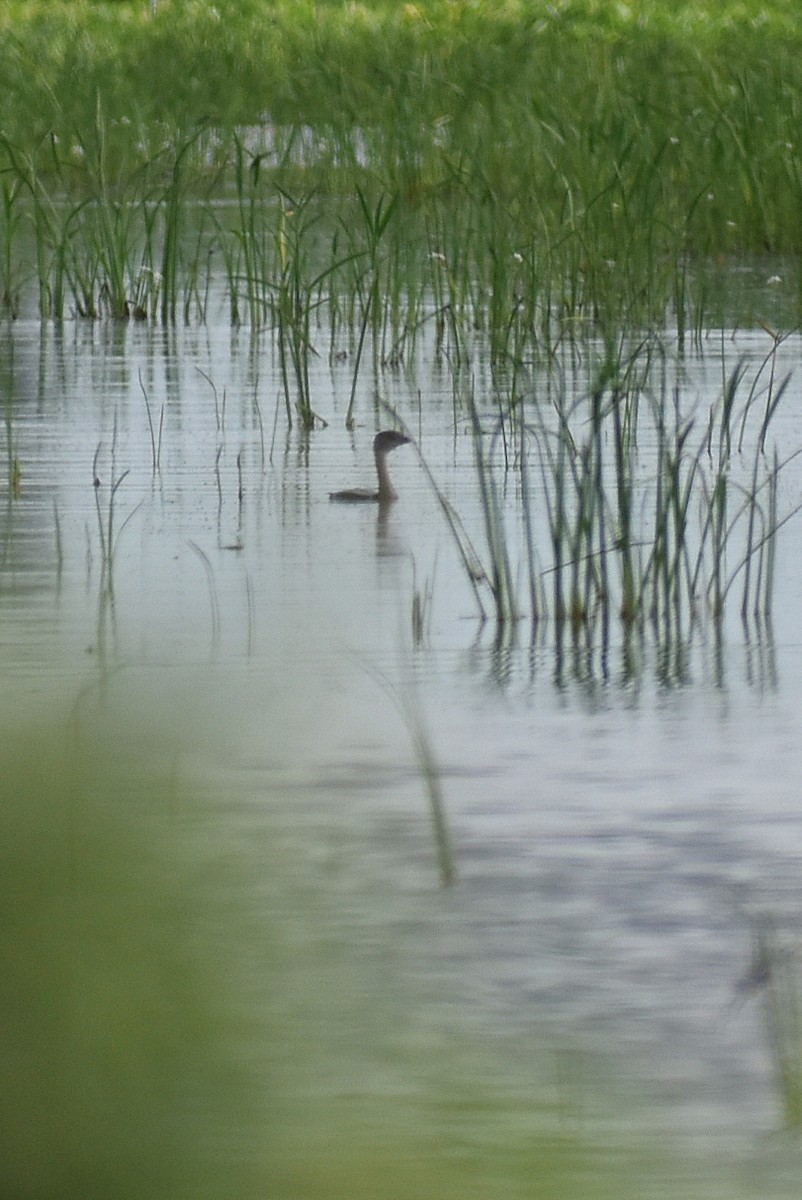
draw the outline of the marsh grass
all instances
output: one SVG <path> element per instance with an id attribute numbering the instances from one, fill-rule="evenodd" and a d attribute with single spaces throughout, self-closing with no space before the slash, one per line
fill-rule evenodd
<path id="1" fill-rule="evenodd" d="M 517 15 L 483 6 L 373 6 L 344 13 L 323 5 L 314 22 L 286 0 L 258 22 L 248 4 L 232 5 L 226 29 L 239 69 L 225 73 L 212 9 L 175 6 L 117 26 L 118 13 L 75 8 L 75 31 L 46 47 L 36 42 L 43 30 L 23 20 L 15 42 L 0 52 L 32 118 L 27 126 L 0 105 L 0 301 L 17 312 L 27 286 L 35 289 L 41 318 L 206 320 L 212 264 L 222 262 L 230 320 L 267 332 L 276 347 L 285 419 L 306 433 L 325 424 L 312 395 L 310 369 L 327 331 L 329 358 L 350 358 L 351 380 L 345 422 L 352 427 L 367 363 L 378 395 L 380 371 L 412 362 L 418 339 L 433 330 L 434 354 L 452 374 L 456 408 L 468 415 L 483 522 L 483 555 L 428 471 L 480 611 L 504 625 L 549 617 L 577 628 L 616 616 L 626 628 L 654 627 L 670 640 L 706 609 L 719 621 L 737 580 L 744 619 L 770 612 L 777 531 L 789 514 L 779 512 L 777 480 L 790 458 L 772 454 L 769 434 L 789 381 L 777 378 L 778 314 L 752 313 L 773 339 L 760 368 L 747 383 L 743 364 L 733 369 L 708 420 L 650 374 L 663 338 L 700 340 L 714 317 L 711 280 L 722 264 L 756 253 L 796 254 L 801 186 L 796 160 L 802 48 L 778 10 L 758 36 L 746 15 L 724 28 L 711 16 L 648 4 L 635 22 L 612 4 L 544 11 L 523 2 Z M 174 87 L 158 118 L 139 87 L 137 108 L 121 106 L 125 73 L 163 72 L 169 60 Z M 566 358 L 596 363 L 583 396 L 568 395 L 560 379 Z M 493 413 L 466 380 L 486 353 L 493 378 Z M 93 82 L 86 99 L 60 95 L 61 71 L 79 66 Z M 190 49 L 197 58 L 189 75 L 208 104 L 190 101 L 178 64 Z M 511 531 L 504 490 L 514 481 L 521 500 L 521 529 Z M 116 78 L 105 75 L 123 29 L 131 41 Z M 777 303 L 798 322 L 799 288 L 786 287 Z M 548 401 L 531 395 L 532 376 L 550 373 Z M 656 459 L 645 471 L 640 446 L 656 441 Z M 41 51 L 37 77 L 26 79 L 22 66 Z M 64 30 L 55 11 L 43 28 Z M 159 459 L 149 413 L 153 461 Z"/>
<path id="2" fill-rule="evenodd" d="M 702 334 L 704 301 L 688 291 L 705 292 L 704 272 L 689 283 L 685 244 L 639 247 L 639 238 L 612 213 L 613 229 L 580 226 L 574 197 L 555 196 L 551 207 L 522 195 L 516 200 L 461 175 L 443 197 L 436 191 L 414 199 L 387 188 L 382 171 L 374 178 L 356 170 L 345 196 L 322 191 L 312 170 L 289 190 L 278 169 L 234 131 L 212 175 L 198 161 L 200 134 L 195 132 L 111 179 L 105 142 L 98 133 L 95 159 L 84 149 L 78 163 L 65 162 L 53 141 L 32 150 L 2 141 L 7 161 L 0 252 L 5 307 L 15 312 L 33 282 L 40 316 L 159 320 L 207 320 L 212 264 L 221 260 L 231 321 L 274 330 L 283 365 L 286 410 L 308 428 L 316 422 L 309 393 L 308 362 L 316 353 L 314 327 L 319 318 L 353 342 L 353 374 L 347 421 L 352 423 L 357 383 L 367 350 L 372 346 L 374 371 L 410 357 L 419 331 L 431 321 L 437 330 L 437 346 L 454 370 L 469 364 L 477 330 L 486 336 L 492 363 L 505 368 L 548 357 L 563 340 L 583 341 L 673 322 L 681 342 L 688 325 L 687 306 L 696 306 L 695 328 Z M 33 241 L 33 281 L 26 266 Z M 670 237 L 654 214 L 663 242 Z"/>
<path id="3" fill-rule="evenodd" d="M 325 278 L 336 269 L 332 264 L 317 272 L 311 262 L 307 247 L 319 217 L 311 210 L 307 200 L 297 201 L 283 192 L 275 231 L 277 274 L 272 286 L 273 296 L 271 306 L 273 322 L 276 333 L 288 424 L 293 425 L 293 412 L 297 415 L 303 429 L 310 430 L 317 424 L 326 425 L 313 408 L 309 374 L 309 358 L 317 353 L 310 334 L 313 311 L 320 303 L 318 291 Z"/>
<path id="4" fill-rule="evenodd" d="M 0 61 L 14 104 L 0 104 L 0 294 L 16 308 L 27 261 L 24 243 L 32 224 L 42 315 L 81 314 L 205 317 L 208 255 L 223 255 L 232 320 L 279 320 L 306 415 L 303 362 L 309 348 L 305 317 L 325 302 L 356 336 L 355 378 L 371 333 L 380 360 L 397 356 L 419 328 L 431 299 L 454 363 L 464 362 L 467 331 L 482 328 L 497 362 L 552 347 L 561 338 L 673 322 L 680 340 L 700 334 L 715 317 L 705 264 L 758 254 L 795 255 L 799 248 L 798 210 L 802 187 L 796 152 L 802 89 L 800 34 L 780 6 L 719 16 L 684 5 L 639 4 L 637 13 L 608 2 L 547 9 L 531 0 L 510 6 L 454 6 L 431 0 L 407 8 L 376 3 L 342 11 L 324 4 L 313 20 L 297 0 L 272 5 L 269 21 L 246 0 L 226 6 L 224 39 L 214 6 L 177 3 L 134 14 L 135 5 L 53 5 L 47 13 L 20 1 L 9 4 Z M 308 258 L 308 222 L 327 231 L 314 268 Z M 361 256 L 353 271 L 335 242 L 335 229 Z M 216 206 L 224 197 L 234 203 L 233 223 Z M 798 304 L 799 287 L 789 280 L 786 305 Z"/>
<path id="5" fill-rule="evenodd" d="M 732 431 L 745 374 L 743 366 L 735 368 L 704 425 L 676 387 L 654 394 L 647 364 L 654 348 L 645 345 L 612 367 L 609 356 L 590 395 L 567 405 L 559 392 L 551 421 L 546 408 L 529 429 L 541 451 L 541 468 L 553 557 L 553 613 L 576 624 L 591 621 L 598 615 L 617 614 L 625 627 L 649 621 L 654 627 L 679 631 L 707 610 L 717 620 L 722 619 L 726 597 L 738 577 L 743 579 L 742 614 L 764 619 L 770 611 L 775 536 L 794 511 L 777 514 L 777 480 L 788 461 L 764 455 L 767 425 L 752 430 L 751 463 L 745 445 L 736 464 Z M 753 402 L 752 392 L 744 399 L 742 420 L 746 420 Z M 647 443 L 654 448 L 648 459 L 641 448 Z"/>
<path id="6" fill-rule="evenodd" d="M 557 363 L 542 395 L 519 395 L 494 411 L 488 400 L 480 407 L 472 385 L 463 398 L 472 433 L 474 466 L 483 524 L 484 552 L 477 554 L 464 527 L 427 464 L 423 463 L 474 591 L 482 619 L 491 612 L 498 626 L 514 625 L 527 613 L 534 628 L 551 619 L 558 631 L 563 624 L 608 638 L 611 620 L 638 637 L 651 630 L 659 644 L 682 646 L 700 621 L 723 622 L 730 593 L 740 586 L 742 621 L 768 624 L 771 618 L 777 535 L 802 507 L 793 503 L 779 510 L 779 480 L 802 449 L 792 450 L 784 457 L 765 443 L 789 381 L 769 385 L 764 407 L 755 402 L 763 363 L 753 371 L 740 361 L 725 379 L 718 400 L 704 411 L 681 380 L 672 382 L 663 339 L 646 339 L 632 346 L 597 346 L 597 361 L 582 368 L 591 378 L 587 391 Z"/>
<path id="7" fill-rule="evenodd" d="M 19 178 L 10 178 L 6 177 L 0 178 L 0 309 L 12 317 L 18 316 L 21 294 L 23 287 L 23 278 L 18 252 L 15 255 L 15 246 L 20 241 L 20 224 L 23 218 L 23 208 L 20 202 L 23 184 Z"/>
<path id="8" fill-rule="evenodd" d="M 354 410 L 358 377 L 364 351 L 368 329 L 372 329 L 372 341 L 374 348 L 378 348 L 382 341 L 381 332 L 384 295 L 393 293 L 392 284 L 388 289 L 383 288 L 382 265 L 380 254 L 382 239 L 392 217 L 398 195 L 387 197 L 380 195 L 374 207 L 370 206 L 361 188 L 357 187 L 356 191 L 361 215 L 365 241 L 364 249 L 356 248 L 351 258 L 358 263 L 364 258 L 364 266 L 356 280 L 356 293 L 360 310 L 358 334 L 355 352 L 351 388 L 345 422 L 347 428 L 352 429 L 355 423 Z M 346 226 L 346 233 L 350 238 L 354 233 Z"/>
<path id="9" fill-rule="evenodd" d="M 503 423 L 498 425 L 488 441 L 485 437 L 473 394 L 471 392 L 470 410 L 475 468 L 484 523 L 485 540 L 490 568 L 484 574 L 488 580 L 493 599 L 496 620 L 499 624 L 514 623 L 520 616 L 513 576 L 510 546 L 505 527 L 505 515 L 499 491 L 498 478 L 491 465 L 493 456 Z"/>

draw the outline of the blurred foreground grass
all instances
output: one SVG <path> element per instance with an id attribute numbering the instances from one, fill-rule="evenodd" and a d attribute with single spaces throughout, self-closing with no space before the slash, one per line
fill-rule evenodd
<path id="1" fill-rule="evenodd" d="M 0 722 L 0 905 L 5 962 L 0 989 L 0 1119 L 6 1148 L 0 1159 L 0 1196 L 17 1198 L 220 1198 L 425 1200 L 464 1197 L 616 1197 L 666 1195 L 657 1167 L 612 1101 L 602 1118 L 587 1063 L 577 1056 L 562 1088 L 537 1067 L 549 1058 L 544 1048 L 501 1031 L 488 1043 L 453 1002 L 447 1026 L 422 1018 L 433 984 L 407 977 L 392 945 L 374 945 L 377 929 L 361 930 L 342 880 L 312 886 L 293 860 L 292 844 L 273 844 L 269 814 L 273 796 L 257 793 L 256 820 L 221 783 L 187 784 L 178 750 L 135 731 L 110 733 L 94 719 L 29 723 Z"/>
<path id="2" fill-rule="evenodd" d="M 1 826 L 4 969 L 0 1008 L 3 1027 L 0 1115 L 6 1149 L 0 1159 L 0 1194 L 6 1197 L 249 1195 L 245 1150 L 255 1133 L 257 1112 L 255 1075 L 240 1049 L 246 1019 L 226 973 L 237 913 L 225 911 L 199 874 L 188 825 L 176 807 L 177 790 L 162 770 L 132 756 L 133 746 L 91 744 L 72 727 L 3 732 Z"/>

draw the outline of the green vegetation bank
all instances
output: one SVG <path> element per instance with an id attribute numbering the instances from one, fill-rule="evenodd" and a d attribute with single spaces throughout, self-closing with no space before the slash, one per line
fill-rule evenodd
<path id="1" fill-rule="evenodd" d="M 555 300 L 543 281 L 558 279 L 564 311 L 602 312 L 609 306 L 610 270 L 615 270 L 616 319 L 654 320 L 668 303 L 681 309 L 680 323 L 697 322 L 704 301 L 696 294 L 694 314 L 686 312 L 690 262 L 731 260 L 747 255 L 796 256 L 802 247 L 802 28 L 791 0 L 703 5 L 679 2 L 421 0 L 417 3 L 310 3 L 306 0 L 74 0 L 8 0 L 0 14 L 0 179 L 4 209 L 0 222 L 6 293 L 15 292 L 13 238 L 19 205 L 33 198 L 41 214 L 56 196 L 116 204 L 163 197 L 180 164 L 182 194 L 240 195 L 246 186 L 347 203 L 360 193 L 374 217 L 389 199 L 394 204 L 387 240 L 447 259 L 460 290 L 488 287 L 513 299 L 536 278 L 543 303 Z M 493 279 L 494 265 L 517 262 L 529 280 Z M 38 249 L 57 255 L 65 240 L 51 229 Z"/>

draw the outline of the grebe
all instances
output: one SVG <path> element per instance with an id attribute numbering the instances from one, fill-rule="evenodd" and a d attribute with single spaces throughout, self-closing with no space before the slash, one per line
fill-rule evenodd
<path id="1" fill-rule="evenodd" d="M 397 499 L 397 495 L 390 480 L 387 463 L 387 455 L 393 450 L 410 442 L 410 438 L 403 434 L 394 430 L 386 430 L 378 433 L 374 439 L 373 445 L 378 481 L 378 491 L 361 488 L 344 490 L 330 493 L 330 500 L 338 502 L 378 502 L 383 504 Z"/>

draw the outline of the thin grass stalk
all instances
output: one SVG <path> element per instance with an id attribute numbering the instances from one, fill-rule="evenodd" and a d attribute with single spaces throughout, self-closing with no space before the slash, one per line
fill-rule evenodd
<path id="1" fill-rule="evenodd" d="M 93 483 L 96 505 L 96 513 L 101 554 L 101 563 L 106 564 L 108 557 L 106 530 L 101 510 L 100 497 L 101 482 L 98 471 L 99 458 L 102 448 L 102 443 L 98 443 L 94 456 L 92 469 L 93 477 Z"/>
<path id="2" fill-rule="evenodd" d="M 726 382 L 723 394 L 720 418 L 719 437 L 719 460 L 720 468 L 725 460 L 729 461 L 732 451 L 732 417 L 738 388 L 746 373 L 747 364 L 742 360 L 733 370 Z"/>
<path id="3" fill-rule="evenodd" d="M 765 443 L 770 423 L 785 392 L 791 381 L 792 375 L 790 371 L 781 382 L 773 397 L 769 392 L 763 418 L 758 436 L 758 446 L 761 453 L 765 453 Z"/>
<path id="4" fill-rule="evenodd" d="M 728 538 L 745 511 L 756 502 L 756 497 L 765 487 L 769 491 L 769 500 L 767 506 L 767 515 L 762 521 L 763 533 L 748 546 L 743 556 L 730 574 L 723 592 L 724 600 L 745 565 L 749 557 L 774 544 L 778 531 L 802 510 L 802 500 L 779 518 L 777 511 L 777 486 L 779 474 L 786 465 L 802 455 L 802 447 L 791 453 L 785 460 L 780 461 L 775 450 L 774 467 L 767 477 L 753 493 L 748 494 L 742 506 L 734 515 L 727 533 Z M 772 553 L 771 571 L 774 571 L 774 561 Z M 763 612 L 768 612 L 764 605 Z"/>
<path id="5" fill-rule="evenodd" d="M 407 715 L 409 729 L 426 789 L 429 805 L 438 862 L 439 877 L 443 886 L 448 887 L 455 881 L 456 873 L 452 841 L 448 827 L 442 783 L 442 775 L 428 734 L 416 704 L 413 711 Z"/>
<path id="6" fill-rule="evenodd" d="M 102 268 L 102 282 L 99 295 L 105 300 L 111 315 L 116 318 L 126 318 L 129 314 L 128 289 L 128 231 L 125 226 L 123 214 L 118 204 L 112 203 L 108 197 L 103 197 L 96 205 L 100 227 L 93 253 Z"/>
<path id="7" fill-rule="evenodd" d="M 707 591 L 713 598 L 713 613 L 717 620 L 723 616 L 724 589 L 723 562 L 727 538 L 728 480 L 729 466 L 732 450 L 732 416 L 738 387 L 745 374 L 746 365 L 741 361 L 728 376 L 723 392 L 719 428 L 718 466 L 710 499 L 710 520 L 712 571 Z"/>
<path id="8" fill-rule="evenodd" d="M 699 487 L 700 495 L 699 500 L 700 514 L 702 519 L 696 556 L 691 576 L 691 597 L 699 596 L 700 581 L 705 561 L 713 520 L 713 505 L 710 491 L 705 475 L 699 474 Z"/>
<path id="9" fill-rule="evenodd" d="M 224 226 L 216 212 L 212 209 L 209 214 L 215 232 L 209 246 L 210 257 L 218 247 L 223 257 L 223 263 L 227 285 L 229 316 L 232 325 L 239 325 L 241 320 L 240 295 L 240 283 L 243 277 L 247 280 L 249 276 L 247 266 L 243 267 L 243 252 L 242 240 L 236 233 L 232 235 Z"/>
<path id="10" fill-rule="evenodd" d="M 260 173 L 261 156 L 256 154 L 246 168 L 246 152 L 241 138 L 235 132 L 234 139 L 234 178 L 240 225 L 235 237 L 243 258 L 243 274 L 246 285 L 246 296 L 251 325 L 258 328 L 263 318 L 262 302 L 257 287 L 259 269 L 256 257 L 257 232 L 255 195 Z"/>
<path id="11" fill-rule="evenodd" d="M 684 459 L 685 446 L 693 428 L 693 420 L 688 420 L 685 425 L 676 428 L 674 449 L 667 462 L 667 471 L 669 483 L 669 500 L 673 516 L 673 555 L 669 570 L 669 580 L 678 604 L 681 592 L 680 580 L 683 567 L 685 578 L 685 593 L 689 606 L 693 608 L 694 596 L 691 584 L 691 572 L 688 541 L 689 510 L 694 488 L 694 483 L 700 462 L 702 449 L 691 459 L 683 486 L 681 470 Z"/>
<path id="12" fill-rule="evenodd" d="M 217 387 L 212 377 L 201 368 L 196 365 L 195 369 L 207 383 L 211 389 L 214 407 L 217 434 L 221 436 L 224 434 L 225 408 L 225 391 L 221 404 Z"/>
<path id="13" fill-rule="evenodd" d="M 670 603 L 669 536 L 668 505 L 666 498 L 666 489 L 671 487 L 673 478 L 679 470 L 679 461 L 673 462 L 668 449 L 668 435 L 666 427 L 665 404 L 662 399 L 656 406 L 657 453 L 657 469 L 652 536 L 652 549 L 641 582 L 641 595 L 644 602 L 648 586 L 651 598 L 649 613 L 652 623 L 657 623 L 668 610 Z"/>
<path id="14" fill-rule="evenodd" d="M 345 427 L 350 430 L 354 428 L 355 422 L 354 411 L 358 378 L 367 332 L 369 325 L 372 300 L 364 305 L 359 331 L 353 369 L 351 386 L 345 420 Z"/>
<path id="15" fill-rule="evenodd" d="M 497 620 L 501 625 L 518 620 L 520 615 L 516 604 L 508 549 L 495 479 L 485 451 L 483 431 L 473 395 L 470 397 L 470 413 L 472 425 L 474 454 L 487 543 L 491 566 L 491 590 L 494 598 Z"/>
<path id="16" fill-rule="evenodd" d="M 522 514 L 525 544 L 530 604 L 530 623 L 534 631 L 541 619 L 542 609 L 540 594 L 540 582 L 537 561 L 531 499 L 531 485 L 528 461 L 527 435 L 524 404 L 522 399 L 518 405 L 519 417 L 519 454 Z"/>
<path id="17" fill-rule="evenodd" d="M 603 595 L 598 559 L 594 538 L 597 529 L 596 506 L 604 499 L 599 497 L 596 488 L 596 475 L 594 437 L 593 432 L 590 439 L 578 449 L 570 464 L 571 476 L 574 488 L 573 532 L 570 538 L 571 596 L 570 601 L 570 615 L 573 624 L 581 624 L 587 620 Z"/>
<path id="18" fill-rule="evenodd" d="M 380 345 L 379 326 L 382 309 L 380 284 L 381 274 L 380 246 L 398 202 L 398 192 L 388 198 L 382 193 L 372 210 L 362 189 L 357 185 L 356 192 L 366 236 L 366 248 L 368 285 L 362 304 L 362 311 L 349 400 L 345 422 L 346 428 L 353 428 L 357 381 L 368 328 L 373 324 L 373 343 L 375 348 Z M 362 288 L 357 290 L 361 298 Z"/>
<path id="19" fill-rule="evenodd" d="M 753 465 L 752 486 L 748 499 L 748 517 L 746 537 L 746 559 L 744 569 L 744 579 L 741 608 L 742 621 L 746 619 L 749 601 L 756 517 L 759 511 L 756 499 L 757 491 L 757 477 L 760 458 L 756 455 Z M 756 589 L 756 595 L 760 592 L 759 574 Z"/>
<path id="20" fill-rule="evenodd" d="M 308 388 L 308 374 L 305 365 L 310 346 L 308 338 L 308 307 L 302 282 L 302 241 L 306 228 L 303 218 L 303 205 L 299 206 L 286 193 L 281 193 L 281 206 L 278 230 L 276 234 L 279 264 L 281 269 L 277 290 L 280 347 L 282 374 L 288 408 L 290 404 L 289 375 L 291 366 L 295 381 L 295 408 L 304 429 L 313 428 L 314 418 Z"/>
<path id="21" fill-rule="evenodd" d="M 0 141 L 10 162 L 14 174 L 31 197 L 35 252 L 39 318 L 59 317 L 63 316 L 63 308 L 54 306 L 50 282 L 50 272 L 47 249 L 48 243 L 56 244 L 58 239 L 55 235 L 55 223 L 52 204 L 39 180 L 33 156 L 19 151 L 8 138 L 0 137 Z"/>
<path id="22" fill-rule="evenodd" d="M 617 390 L 613 396 L 611 407 L 613 423 L 617 503 L 617 547 L 620 560 L 622 587 L 620 614 L 625 626 L 629 626 L 634 622 L 640 603 L 636 585 L 632 548 L 632 513 L 633 491 L 631 455 L 631 435 L 628 425 L 624 424 L 621 413 L 623 398 Z"/>
<path id="23" fill-rule="evenodd" d="M 259 433 L 260 457 L 260 471 L 264 474 L 266 463 L 266 451 L 264 426 L 260 403 L 259 402 L 259 382 L 258 377 L 254 380 L 252 400 L 252 408 L 257 422 Z"/>
<path id="24" fill-rule="evenodd" d="M 22 181 L 18 177 L 4 178 L 1 182 L 0 191 L 2 198 L 2 242 L 0 248 L 0 260 L 2 264 L 0 271 L 0 306 L 13 317 L 17 317 L 22 281 L 17 279 L 17 269 L 14 252 L 14 248 L 22 217 L 20 198 L 22 191 Z"/>
<path id="25" fill-rule="evenodd" d="M 552 596 L 553 613 L 559 626 L 565 619 L 568 611 L 564 591 L 565 541 L 568 533 L 566 495 L 566 463 L 570 446 L 572 454 L 575 450 L 563 406 L 563 394 L 561 390 L 556 404 L 559 426 L 556 436 L 556 452 L 552 451 L 549 432 L 542 428 L 538 436 L 541 454 L 541 469 L 551 542 L 553 563 L 551 571 L 553 577 Z"/>
<path id="26" fill-rule="evenodd" d="M 194 252 L 185 256 L 183 290 L 184 294 L 183 315 L 185 324 L 191 324 L 193 307 L 198 321 L 206 323 L 211 281 L 211 275 L 209 267 L 209 255 L 206 251 L 207 239 L 204 227 L 206 211 L 201 209 L 199 227 L 193 238 Z M 206 269 L 201 283 L 201 265 L 205 257 Z M 145 316 L 146 312 L 135 310 L 133 316 Z M 189 237 L 185 241 L 189 245 Z"/>
<path id="27" fill-rule="evenodd" d="M 778 517 L 778 489 L 779 465 L 778 452 L 775 446 L 773 462 L 773 469 L 770 475 L 768 511 L 768 530 L 770 535 L 767 542 L 762 611 L 766 618 L 770 618 L 773 606 L 773 589 L 776 560 L 776 547 L 777 541 L 776 534 L 779 528 Z"/>
<path id="28" fill-rule="evenodd" d="M 766 561 L 767 549 L 772 543 L 772 539 L 763 539 L 756 551 L 757 555 L 757 565 L 755 573 L 754 598 L 752 609 L 752 616 L 756 621 L 763 616 L 761 612 L 760 603 L 763 592 L 763 575 Z M 750 557 L 750 562 L 755 552 L 754 550 Z M 763 515 L 761 510 L 761 519 Z"/>
<path id="29" fill-rule="evenodd" d="M 69 286 L 75 310 L 79 316 L 93 321 L 101 315 L 101 301 L 105 295 L 100 276 L 101 258 L 97 252 L 97 245 L 87 233 L 86 224 L 91 215 L 88 211 L 93 201 L 86 200 L 72 211 L 62 225 L 56 257 L 61 276 L 52 289 L 54 313 L 63 313 L 65 283 Z M 78 243 L 80 237 L 84 238 L 84 251 L 82 254 Z"/>
<path id="30" fill-rule="evenodd" d="M 670 438 L 665 425 L 665 406 L 660 402 L 657 407 L 658 452 L 658 468 L 656 502 L 654 506 L 653 552 L 647 562 L 641 582 L 641 589 L 650 588 L 652 617 L 657 616 L 658 609 L 666 613 L 676 612 L 681 602 L 681 578 L 683 565 L 686 578 L 686 594 L 689 606 L 693 607 L 693 591 L 688 553 L 688 508 L 694 493 L 694 482 L 704 445 L 692 460 L 683 485 L 683 463 L 687 461 L 686 444 L 694 425 L 693 419 L 682 423 L 680 412 L 680 392 L 675 388 L 674 401 L 674 432 Z"/>
<path id="31" fill-rule="evenodd" d="M 413 645 L 419 647 L 423 645 L 428 636 L 433 598 L 433 579 L 428 579 L 420 588 L 417 581 L 417 566 L 415 558 L 411 554 L 412 576 L 411 631 Z"/>
<path id="32" fill-rule="evenodd" d="M 370 667 L 370 673 L 396 706 L 405 724 L 413 746 L 428 800 L 440 880 L 443 887 L 452 886 L 456 877 L 455 859 L 452 840 L 449 828 L 442 782 L 442 774 L 424 718 L 419 699 L 413 683 L 395 684 L 380 670 Z"/>
<path id="33" fill-rule="evenodd" d="M 185 210 L 184 200 L 185 190 L 185 171 L 190 152 L 196 144 L 203 129 L 199 128 L 180 145 L 174 157 L 169 182 L 162 198 L 163 226 L 163 241 L 161 267 L 161 320 L 164 325 L 175 323 L 179 289 L 178 269 L 180 258 L 180 242 Z"/>
<path id="34" fill-rule="evenodd" d="M 158 437 L 155 432 L 151 409 L 141 370 L 138 373 L 138 380 L 143 396 L 146 409 L 151 446 L 152 466 L 152 472 L 154 476 L 160 471 L 160 459 L 164 414 L 164 405 L 161 406 L 158 431 Z"/>
<path id="35" fill-rule="evenodd" d="M 599 386 L 592 397 L 593 462 L 593 482 L 594 504 L 596 515 L 596 543 L 598 551 L 599 577 L 599 592 L 604 612 L 609 610 L 609 587 L 607 571 L 607 543 L 605 513 L 605 490 L 603 467 L 602 427 L 603 423 L 602 404 L 603 392 Z M 617 389 L 613 389 L 611 400 L 612 407 L 616 407 L 620 399 Z"/>
<path id="36" fill-rule="evenodd" d="M 109 495 L 105 511 L 101 510 L 100 496 L 101 482 L 98 472 L 98 466 L 102 443 L 98 443 L 93 460 L 93 480 L 101 555 L 101 594 L 112 598 L 114 589 L 113 574 L 114 558 L 118 537 L 139 507 L 139 504 L 127 515 L 118 533 L 115 530 L 116 511 L 115 507 L 116 495 L 124 481 L 130 473 L 130 468 L 116 476 L 116 467 L 117 417 L 115 413 L 111 451 Z"/>
<path id="37" fill-rule="evenodd" d="M 277 332 L 277 337 L 279 357 L 279 365 L 288 426 L 291 430 L 293 423 L 294 406 L 292 399 L 292 391 L 290 381 L 287 344 L 288 336 L 284 327 L 284 314 L 283 307 L 279 304 L 276 315 L 278 323 Z"/>
<path id="38" fill-rule="evenodd" d="M 759 322 L 772 339 L 772 346 L 765 356 L 754 375 L 745 404 L 741 419 L 738 447 L 739 453 L 742 451 L 746 428 L 749 416 L 757 396 L 758 385 L 766 367 L 770 366 L 770 373 L 766 391 L 766 413 L 772 405 L 773 389 L 777 350 L 788 334 L 780 334 L 770 328 L 762 322 Z M 767 424 L 764 412 L 764 424 Z"/>
<path id="39" fill-rule="evenodd" d="M 710 588 L 713 594 L 713 613 L 717 619 L 722 617 L 724 596 L 723 589 L 723 560 L 726 544 L 728 485 L 726 473 L 721 472 L 715 480 L 712 498 L 712 538 L 713 570 Z"/>
<path id="40" fill-rule="evenodd" d="M 479 585 L 484 584 L 489 586 L 488 576 L 459 516 L 439 487 L 418 443 L 414 438 L 410 430 L 390 405 L 383 403 L 383 407 L 391 416 L 399 428 L 409 438 L 445 518 L 474 596 L 480 619 L 484 623 L 487 619 L 487 611 L 485 607 Z"/>
<path id="41" fill-rule="evenodd" d="M 586 593 L 582 586 L 581 571 L 586 543 L 585 532 L 587 525 L 588 491 L 588 464 L 590 452 L 589 447 L 585 445 L 579 449 L 577 461 L 571 464 L 575 488 L 575 509 L 573 519 L 573 530 L 569 543 L 570 589 L 569 609 L 572 626 L 576 627 L 587 618 Z"/>

